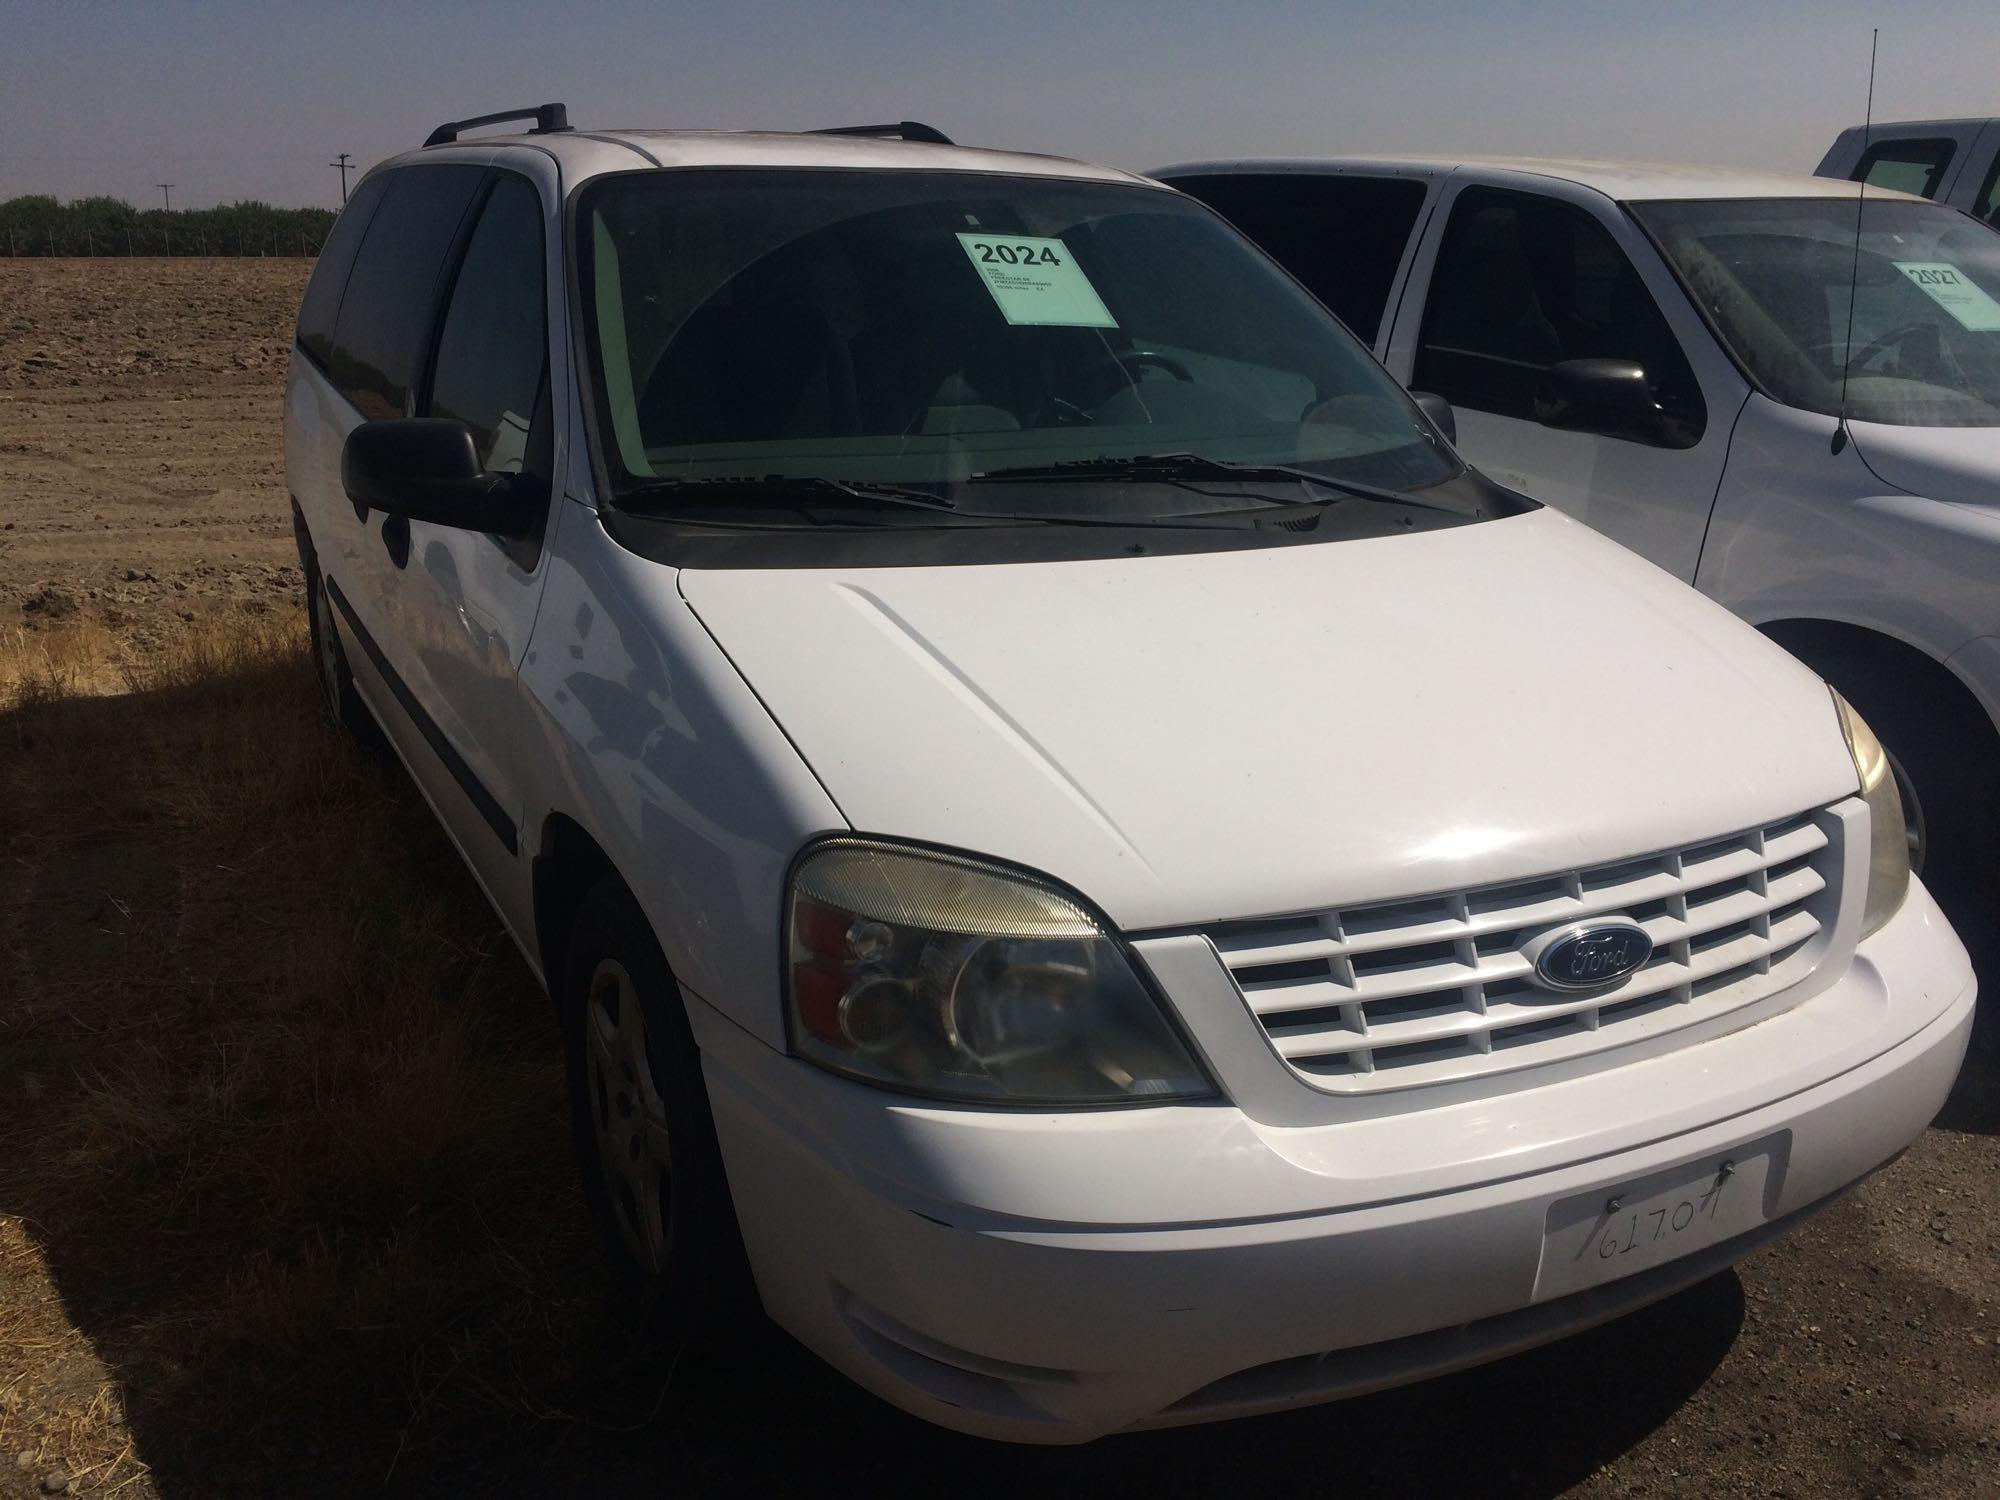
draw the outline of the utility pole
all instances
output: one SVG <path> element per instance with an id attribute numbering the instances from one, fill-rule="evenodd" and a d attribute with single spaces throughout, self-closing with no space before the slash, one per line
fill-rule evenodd
<path id="1" fill-rule="evenodd" d="M 163 191 L 163 206 L 167 211 L 171 211 L 170 193 L 171 187 L 175 185 L 170 183 L 155 184 Z"/>
<path id="2" fill-rule="evenodd" d="M 350 153 L 344 151 L 337 154 L 337 159 L 327 165 L 337 168 L 340 173 L 341 185 L 341 201 L 344 208 L 347 201 L 347 175 L 350 168 L 352 158 Z"/>

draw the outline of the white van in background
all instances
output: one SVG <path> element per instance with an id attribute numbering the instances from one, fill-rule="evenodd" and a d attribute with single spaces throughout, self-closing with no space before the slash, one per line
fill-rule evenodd
<path id="1" fill-rule="evenodd" d="M 1927 198 L 1964 210 L 1990 226 L 2000 227 L 2000 119 L 1973 118 L 1855 126 L 1843 130 L 1815 170 L 1816 176 L 1862 182 Z"/>
<path id="2" fill-rule="evenodd" d="M 1881 727 L 1904 798 L 1913 859 L 1978 953 L 2000 917 L 2000 325 L 2000 236 L 1956 211 L 1898 193 L 1869 190 L 1856 255 L 1857 188 L 1822 178 L 1629 162 L 1459 158 L 1211 161 L 1156 174 L 1213 206 L 1263 245 L 1363 339 L 1405 385 L 1450 403 L 1460 452 L 1493 477 L 1581 518 L 1742 615 L 1819 671 Z"/>

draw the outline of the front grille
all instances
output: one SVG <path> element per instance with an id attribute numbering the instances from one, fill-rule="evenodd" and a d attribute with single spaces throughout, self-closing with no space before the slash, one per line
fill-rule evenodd
<path id="1" fill-rule="evenodd" d="M 1692 1025 L 1753 1003 L 1804 976 L 1818 960 L 1815 936 L 1832 923 L 1837 897 L 1838 849 L 1816 816 L 1806 813 L 1741 835 L 1536 880 L 1462 890 L 1420 899 L 1210 927 L 1206 932 L 1281 1057 L 1310 1083 L 1342 1092 L 1405 1087 L 1539 1065 Z M 1597 916 L 1624 916 L 1644 927 L 1655 947 L 1647 965 L 1610 988 L 1580 996 L 1539 987 L 1521 945 L 1548 929 Z"/>

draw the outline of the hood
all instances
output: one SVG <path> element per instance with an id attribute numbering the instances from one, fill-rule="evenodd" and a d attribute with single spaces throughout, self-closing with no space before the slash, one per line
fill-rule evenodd
<path id="1" fill-rule="evenodd" d="M 1911 427 L 1849 420 L 1848 426 L 1856 447 L 1871 471 L 1886 484 L 1915 495 L 1962 504 L 2000 506 L 2000 427 Z"/>
<path id="2" fill-rule="evenodd" d="M 1661 571 L 1552 510 L 1452 529 L 1265 550 L 1022 565 L 682 572 L 681 590 L 856 829 L 997 856 L 1067 881 L 1129 930 L 1349 904 L 1539 875 L 1732 833 L 1853 793 L 1857 781 L 1824 684 L 1754 631 Z"/>

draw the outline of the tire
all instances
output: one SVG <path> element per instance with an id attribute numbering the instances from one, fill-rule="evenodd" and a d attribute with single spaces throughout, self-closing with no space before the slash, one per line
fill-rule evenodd
<path id="1" fill-rule="evenodd" d="M 314 674 L 328 712 L 337 727 L 371 751 L 384 748 L 383 733 L 357 692 L 332 615 L 332 606 L 316 563 L 308 562 L 305 569 L 307 605 Z"/>
<path id="2" fill-rule="evenodd" d="M 2000 799 L 1992 794 L 1993 781 L 2000 772 L 2000 751 L 1992 727 L 1974 705 L 1938 694 L 1929 683 L 1899 673 L 1852 668 L 1827 674 L 1838 691 L 1861 713 L 1889 753 L 1913 838 L 1912 865 L 1980 962 L 1989 962 L 1996 956 L 1990 935 L 2000 914 L 2000 877 L 1992 854 L 2000 837 Z"/>
<path id="3" fill-rule="evenodd" d="M 559 999 L 565 1041 L 573 1131 L 584 1191 L 620 1302 L 653 1338 L 674 1338 L 716 1330 L 749 1310 L 750 1284 L 695 1043 L 683 1001 L 648 921 L 623 884 L 606 878 L 582 899 L 566 950 Z"/>

